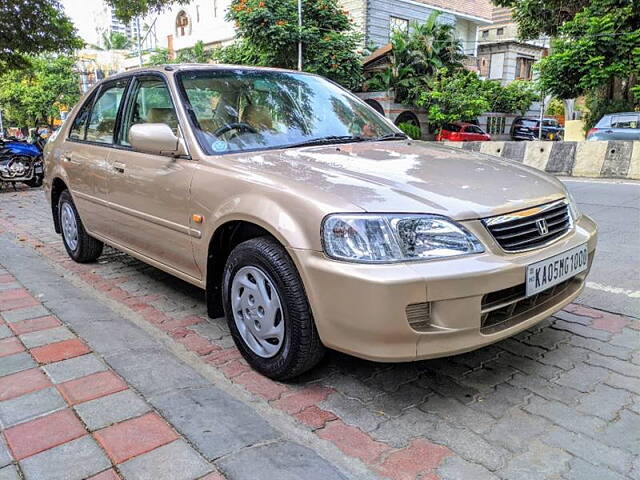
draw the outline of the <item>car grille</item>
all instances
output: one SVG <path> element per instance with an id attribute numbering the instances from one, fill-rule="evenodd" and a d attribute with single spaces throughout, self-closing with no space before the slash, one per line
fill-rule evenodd
<path id="1" fill-rule="evenodd" d="M 495 217 L 486 218 L 482 221 L 500 246 L 506 251 L 515 252 L 533 249 L 543 246 L 565 235 L 572 227 L 572 220 L 568 204 L 565 200 L 561 200 L 533 208 Z"/>

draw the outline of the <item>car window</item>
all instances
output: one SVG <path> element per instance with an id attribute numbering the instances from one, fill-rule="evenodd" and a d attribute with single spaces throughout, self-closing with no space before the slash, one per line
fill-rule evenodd
<path id="1" fill-rule="evenodd" d="M 74 120 L 70 130 L 69 137 L 71 139 L 80 140 L 84 140 L 86 132 L 86 127 L 91 108 L 95 94 L 91 94 L 87 99 L 78 112 Z"/>
<path id="2" fill-rule="evenodd" d="M 187 104 L 199 141 L 208 154 L 275 148 L 284 148 L 306 142 L 336 137 L 350 139 L 370 139 L 401 133 L 370 107 L 353 95 L 327 80 L 313 75 L 272 71 L 217 69 L 185 72 L 178 74 L 178 82 Z"/>
<path id="3" fill-rule="evenodd" d="M 518 122 L 519 126 L 527 127 L 529 128 L 533 128 L 538 126 L 538 121 L 535 120 L 523 119 Z"/>
<path id="4" fill-rule="evenodd" d="M 447 131 L 454 132 L 458 132 L 461 130 L 460 126 L 453 124 L 444 124 L 443 129 Z"/>
<path id="5" fill-rule="evenodd" d="M 144 123 L 163 123 L 168 125 L 177 136 L 178 130 L 178 122 L 177 117 L 168 88 L 164 80 L 158 77 L 143 77 L 135 80 L 131 96 L 131 102 L 127 105 L 127 110 L 123 118 L 122 126 L 122 131 L 120 143 L 124 145 L 130 145 L 129 140 L 129 134 L 130 128 L 134 125 Z"/>
<path id="6" fill-rule="evenodd" d="M 552 127 L 558 127 L 558 122 L 554 120 L 543 120 L 543 126 Z"/>
<path id="7" fill-rule="evenodd" d="M 470 133 L 480 134 L 484 134 L 484 132 L 479 127 L 472 125 L 470 125 L 465 127 L 465 132 Z"/>
<path id="8" fill-rule="evenodd" d="M 612 121 L 611 126 L 612 128 L 627 129 L 635 129 L 639 128 L 639 117 L 635 115 L 618 115 L 612 117 Z"/>
<path id="9" fill-rule="evenodd" d="M 86 134 L 86 140 L 98 143 L 109 144 L 113 143 L 114 133 L 118 111 L 125 91 L 127 80 L 120 80 L 102 88 L 96 101 L 92 109 Z"/>

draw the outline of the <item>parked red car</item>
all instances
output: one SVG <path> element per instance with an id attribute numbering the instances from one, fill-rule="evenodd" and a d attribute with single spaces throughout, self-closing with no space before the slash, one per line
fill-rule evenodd
<path id="1" fill-rule="evenodd" d="M 436 141 L 491 141 L 491 136 L 485 132 L 478 126 L 470 123 L 462 122 L 454 122 L 456 123 L 445 124 L 435 138 Z"/>

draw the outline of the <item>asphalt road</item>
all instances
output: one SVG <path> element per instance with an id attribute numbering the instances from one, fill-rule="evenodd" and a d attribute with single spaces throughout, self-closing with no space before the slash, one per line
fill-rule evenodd
<path id="1" fill-rule="evenodd" d="M 597 253 L 585 291 L 577 302 L 615 313 L 620 313 L 640 318 L 640 182 L 623 182 L 607 180 L 583 180 L 563 177 L 563 182 L 567 185 L 583 212 L 592 217 L 599 225 L 599 241 Z"/>

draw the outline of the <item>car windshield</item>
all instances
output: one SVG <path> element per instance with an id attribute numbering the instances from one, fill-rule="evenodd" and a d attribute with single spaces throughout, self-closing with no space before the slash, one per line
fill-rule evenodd
<path id="1" fill-rule="evenodd" d="M 484 134 L 485 132 L 478 127 L 473 125 L 470 125 L 465 128 L 465 132 L 472 133 L 480 134 Z"/>
<path id="2" fill-rule="evenodd" d="M 230 69 L 189 71 L 178 74 L 178 84 L 185 98 L 192 122 L 201 145 L 208 154 L 214 154 L 327 143 L 340 143 L 381 139 L 405 138 L 403 134 L 367 105 L 345 90 L 322 78 L 312 75 L 273 71 L 259 71 Z"/>

